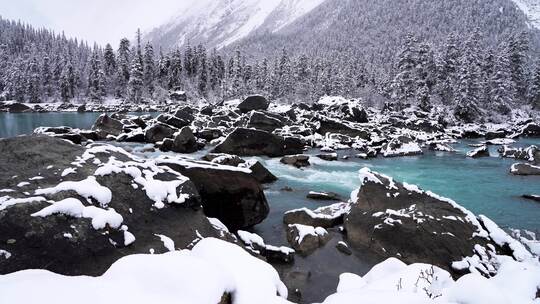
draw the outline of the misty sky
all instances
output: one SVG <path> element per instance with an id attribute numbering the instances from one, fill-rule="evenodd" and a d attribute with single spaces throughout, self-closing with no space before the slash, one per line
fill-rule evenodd
<path id="1" fill-rule="evenodd" d="M 141 27 L 142 30 L 155 27 L 170 19 L 174 15 L 195 0 L 0 0 L 0 17 L 24 21 L 38 27 L 47 27 L 59 32 L 64 31 L 67 36 L 81 38 L 91 43 L 96 42 L 103 44 L 110 42 L 114 45 L 118 45 L 118 40 L 123 37 L 134 38 L 137 27 Z"/>

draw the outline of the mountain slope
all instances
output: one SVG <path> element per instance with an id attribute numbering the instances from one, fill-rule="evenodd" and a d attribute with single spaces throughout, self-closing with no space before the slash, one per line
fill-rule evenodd
<path id="1" fill-rule="evenodd" d="M 232 46 L 241 48 L 252 54 L 265 53 L 261 55 L 276 54 L 283 46 L 294 52 L 302 52 L 310 55 L 348 52 L 369 58 L 374 57 L 384 63 L 395 54 L 406 34 L 411 33 L 418 37 L 425 38 L 434 44 L 443 43 L 449 33 L 456 33 L 459 39 L 465 39 L 473 29 L 478 28 L 485 36 L 485 43 L 492 46 L 508 35 L 523 30 L 528 30 L 527 19 L 511 0 L 456 0 L 452 1 L 442 0 L 410 0 L 406 1 L 384 0 L 328 0 L 316 8 L 277 32 L 258 32 Z"/>
<path id="2" fill-rule="evenodd" d="M 204 43 L 210 47 L 222 48 L 250 35 L 257 30 L 263 29 L 275 32 L 291 23 L 316 7 L 326 0 L 201 0 L 194 5 L 184 10 L 164 25 L 157 28 L 145 35 L 145 39 L 166 49 L 185 46 L 188 42 L 193 44 Z"/>

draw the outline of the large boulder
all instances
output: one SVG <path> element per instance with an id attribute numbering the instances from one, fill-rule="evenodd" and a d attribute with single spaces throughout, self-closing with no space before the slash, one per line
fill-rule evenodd
<path id="1" fill-rule="evenodd" d="M 320 124 L 318 130 L 317 128 L 317 133 L 324 135 L 328 133 L 336 133 L 345 135 L 353 137 L 359 137 L 366 140 L 369 140 L 370 136 L 369 132 L 365 130 L 361 129 L 354 128 L 336 120 L 324 118 L 320 120 Z"/>
<path id="2" fill-rule="evenodd" d="M 177 129 L 169 125 L 162 123 L 157 123 L 145 129 L 145 138 L 146 142 L 151 143 L 156 143 L 162 141 L 166 138 L 173 138 L 174 134 L 178 131 Z"/>
<path id="3" fill-rule="evenodd" d="M 251 174 L 249 169 L 227 166 L 222 166 L 207 162 L 199 161 L 192 161 L 180 159 L 164 158 L 157 161 L 158 164 L 167 166 L 187 177 L 194 183 L 201 197 L 205 214 L 210 217 L 217 218 L 226 225 L 229 229 L 234 230 L 246 228 L 253 226 L 263 221 L 267 216 L 269 212 L 269 207 L 261 185 Z"/>
<path id="4" fill-rule="evenodd" d="M 456 275 L 468 270 L 468 267 L 476 267 L 488 276 L 493 268 L 486 256 L 479 251 L 492 251 L 503 252 L 502 245 L 508 243 L 511 238 L 503 242 L 501 238 L 492 240 L 483 223 L 491 222 L 486 218 L 478 218 L 469 211 L 450 200 L 422 190 L 413 185 L 398 183 L 391 178 L 365 168 L 360 171 L 360 188 L 351 195 L 354 202 L 351 207 L 351 212 L 345 216 L 344 225 L 349 243 L 354 248 L 366 248 L 384 258 L 391 257 L 398 257 L 406 263 L 429 263 L 447 270 Z M 509 247 L 516 246 L 513 256 L 518 256 L 517 246 L 513 242 Z M 466 262 L 478 258 L 476 265 L 471 265 Z M 472 256 L 476 253 L 484 257 Z"/>
<path id="5" fill-rule="evenodd" d="M 199 235 L 219 237 L 218 231 L 214 229 L 202 211 L 200 197 L 193 183 L 186 177 L 166 167 L 158 167 L 151 161 L 140 160 L 120 148 L 108 145 L 93 144 L 86 147 L 71 144 L 61 139 L 45 136 L 25 136 L 0 140 L 0 189 L 10 189 L 0 197 L 0 248 L 10 254 L 10 259 L 0 259 L 0 275 L 26 269 L 44 269 L 67 275 L 101 275 L 113 262 L 126 255 L 154 252 L 161 253 L 169 251 L 163 240 L 170 239 L 174 244 L 174 248 L 187 248 Z"/>
<path id="6" fill-rule="evenodd" d="M 174 127 L 179 129 L 189 125 L 192 122 L 169 114 L 161 114 L 155 119 L 160 122 Z"/>
<path id="7" fill-rule="evenodd" d="M 253 111 L 250 116 L 247 124 L 247 128 L 252 128 L 269 132 L 273 132 L 275 129 L 282 128 L 284 125 L 283 119 L 280 119 L 274 116 L 277 116 L 264 113 L 257 111 Z"/>
<path id="8" fill-rule="evenodd" d="M 535 123 L 528 123 L 522 130 L 522 135 L 526 136 L 535 137 L 540 137 L 540 125 L 539 125 Z"/>
<path id="9" fill-rule="evenodd" d="M 487 146 L 486 145 L 482 145 L 484 146 L 481 146 L 468 152 L 467 151 L 467 156 L 472 158 L 489 157 L 489 150 Z"/>
<path id="10" fill-rule="evenodd" d="M 259 130 L 241 128 L 237 128 L 231 133 L 227 137 L 222 143 L 215 147 L 214 151 L 212 152 L 233 154 L 243 156 L 263 156 L 276 157 L 294 154 L 302 154 L 304 147 L 304 145 L 300 139 L 292 137 L 284 137 Z"/>
<path id="11" fill-rule="evenodd" d="M 387 144 L 383 145 L 381 152 L 384 157 L 389 157 L 408 156 L 419 155 L 424 154 L 419 144 L 409 137 L 405 136 L 400 136 L 390 140 Z"/>
<path id="12" fill-rule="evenodd" d="M 18 113 L 33 112 L 32 108 L 29 107 L 24 104 L 16 102 L 5 102 L 4 104 L 0 106 L 2 108 L 3 108 L 7 110 L 7 112 L 14 113 Z"/>
<path id="13" fill-rule="evenodd" d="M 257 160 L 250 160 L 238 166 L 241 167 L 246 168 L 250 170 L 251 170 L 251 175 L 258 181 L 262 184 L 270 183 L 274 182 L 278 180 L 278 178 L 273 174 Z"/>
<path id="14" fill-rule="evenodd" d="M 238 109 L 243 113 L 247 113 L 253 110 L 267 110 L 270 104 L 268 100 L 264 97 L 259 95 L 251 95 L 253 96 L 249 96 L 245 99 L 238 105 Z"/>
<path id="15" fill-rule="evenodd" d="M 165 139 L 164 144 L 163 142 L 162 150 L 168 151 L 172 151 L 178 153 L 192 153 L 197 151 L 199 146 L 197 140 L 191 131 L 190 127 L 183 127 L 179 132 L 175 134 L 174 140 L 170 139 Z"/>
<path id="16" fill-rule="evenodd" d="M 123 131 L 123 125 L 121 121 L 113 118 L 106 114 L 101 114 L 96 121 L 92 127 L 93 131 L 97 132 L 99 139 L 106 139 L 108 135 L 116 136 L 120 135 Z"/>

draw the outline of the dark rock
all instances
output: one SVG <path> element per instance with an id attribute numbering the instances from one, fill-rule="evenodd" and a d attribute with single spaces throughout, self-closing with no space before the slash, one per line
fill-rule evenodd
<path id="1" fill-rule="evenodd" d="M 281 263 L 290 264 L 294 262 L 294 252 L 291 248 L 291 250 L 286 250 L 285 248 L 281 247 L 281 248 L 273 246 L 269 246 L 267 245 L 264 249 L 264 255 L 266 259 L 269 263 Z"/>
<path id="2" fill-rule="evenodd" d="M 525 136 L 536 137 L 540 137 L 540 125 L 539 125 L 535 123 L 528 123 L 522 130 L 522 135 Z"/>
<path id="3" fill-rule="evenodd" d="M 81 105 L 77 108 L 77 112 L 79 113 L 83 113 L 86 112 L 86 104 L 83 104 Z"/>
<path id="4" fill-rule="evenodd" d="M 173 144 L 171 151 L 178 153 L 192 153 L 198 151 L 198 144 L 196 139 L 189 127 L 183 127 L 176 135 L 174 139 Z"/>
<path id="5" fill-rule="evenodd" d="M 245 160 L 241 158 L 236 155 L 233 155 L 221 153 L 210 153 L 201 158 L 202 160 L 211 162 L 217 164 L 231 166 L 235 167 L 246 162 Z"/>
<path id="6" fill-rule="evenodd" d="M 201 114 L 209 116 L 213 115 L 213 107 L 211 106 L 207 106 L 203 107 L 200 111 Z"/>
<path id="7" fill-rule="evenodd" d="M 209 141 L 211 141 L 220 137 L 224 134 L 223 133 L 220 129 L 205 129 L 198 131 L 196 134 L 197 137 Z"/>
<path id="8" fill-rule="evenodd" d="M 49 201 L 36 201 L 8 206 L 0 209 L 0 242 L 3 248 L 12 254 L 8 263 L 0 262 L 0 275 L 26 269 L 43 269 L 65 275 L 86 275 L 95 276 L 103 274 L 116 260 L 127 255 L 148 253 L 152 247 L 158 254 L 168 251 L 155 233 L 160 233 L 168 236 L 174 241 L 176 248 L 186 248 L 197 236 L 196 230 L 204 236 L 221 237 L 209 223 L 200 206 L 200 197 L 192 183 L 184 180 L 177 189 L 181 193 L 190 194 L 190 198 L 183 204 L 165 204 L 162 209 L 154 208 L 155 201 L 150 199 L 141 187 L 133 188 L 134 179 L 128 174 L 114 172 L 108 175 L 95 176 L 97 182 L 114 193 L 107 207 L 102 206 L 92 198 L 93 205 L 72 191 L 62 191 L 56 194 L 40 194 L 48 200 L 58 201 L 68 198 L 78 199 L 85 205 L 104 209 L 112 208 L 123 217 L 122 224 L 127 226 L 136 239 L 133 243 L 125 242 L 129 240 L 122 229 L 113 225 L 106 225 L 100 229 L 94 229 L 91 219 L 74 217 L 62 214 L 55 214 L 44 217 L 31 215 L 50 205 Z M 112 150 L 107 153 L 96 153 L 95 157 L 101 160 L 101 165 L 89 160 L 81 167 L 77 167 L 76 172 L 61 178 L 60 174 L 64 169 L 75 167 L 72 163 L 82 156 L 87 149 L 83 146 L 71 144 L 57 138 L 45 136 L 25 136 L 0 140 L 0 189 L 15 189 L 8 195 L 15 198 L 25 198 L 23 191 L 33 193 L 38 189 L 44 189 L 56 186 L 63 181 L 80 181 L 94 176 L 96 169 L 113 157 L 119 161 L 131 161 L 130 166 L 142 168 L 128 154 L 118 153 Z M 155 180 L 168 181 L 179 181 L 178 175 L 170 173 L 162 173 L 155 176 Z M 15 186 L 21 181 L 31 182 L 22 190 Z M 40 180 L 28 180 L 36 176 L 42 176 Z"/>
<path id="9" fill-rule="evenodd" d="M 348 126 L 338 121 L 329 119 L 320 119 L 320 125 L 318 129 L 317 128 L 317 133 L 324 135 L 328 133 L 336 133 L 346 135 L 353 137 L 359 137 L 366 140 L 369 140 L 370 136 L 369 132 L 365 130 L 356 129 Z"/>
<path id="10" fill-rule="evenodd" d="M 166 138 L 173 138 L 174 135 L 176 131 L 179 131 L 177 129 L 165 124 L 161 123 L 157 123 L 152 126 L 146 129 L 145 132 L 145 136 L 146 142 L 151 143 L 156 143 L 160 141 L 162 141 Z"/>
<path id="11" fill-rule="evenodd" d="M 253 95 L 248 97 L 238 105 L 238 109 L 243 113 L 248 113 L 249 111 L 256 110 L 267 110 L 270 104 L 266 98 L 262 96 L 258 95 Z"/>
<path id="12" fill-rule="evenodd" d="M 341 241 L 336 244 L 336 246 L 337 250 L 345 254 L 346 255 L 352 255 L 352 251 L 346 243 L 342 241 Z"/>
<path id="13" fill-rule="evenodd" d="M 13 113 L 17 113 L 32 112 L 33 110 L 29 107 L 21 103 L 15 102 L 7 102 L 9 103 L 4 103 L 4 108 L 7 109 L 8 112 Z"/>
<path id="14" fill-rule="evenodd" d="M 284 156 L 280 161 L 281 163 L 294 166 L 298 168 L 306 167 L 310 166 L 309 157 L 308 155 L 293 155 L 289 156 Z"/>
<path id="15" fill-rule="evenodd" d="M 346 119 L 353 122 L 362 123 L 367 123 L 369 122 L 368 115 L 367 111 L 363 108 L 353 107 L 347 107 L 346 112 L 344 112 L 348 115 L 344 118 Z"/>
<path id="16" fill-rule="evenodd" d="M 485 246 L 489 244 L 499 248 L 496 244 L 483 237 L 478 236 L 477 233 L 487 234 L 483 227 L 470 213 L 448 201 L 439 199 L 436 195 L 421 190 L 415 187 L 405 186 L 386 177 L 370 171 L 365 167 L 361 172 L 361 186 L 351 207 L 350 213 L 345 216 L 344 225 L 347 235 L 347 239 L 352 248 L 367 248 L 383 258 L 397 256 L 406 263 L 426 263 L 435 265 L 456 274 L 455 270 L 451 266 L 452 262 L 461 260 L 465 257 L 471 256 L 474 252 L 475 245 Z"/>
<path id="17" fill-rule="evenodd" d="M 161 114 L 155 119 L 160 122 L 174 127 L 179 129 L 189 125 L 191 122 L 184 120 L 172 115 L 168 114 Z"/>
<path id="18" fill-rule="evenodd" d="M 347 203 L 339 203 L 322 207 L 312 210 L 304 208 L 288 211 L 284 214 L 283 221 L 286 224 L 299 224 L 318 227 L 330 228 L 343 223 L 344 215 L 349 212 L 351 206 Z"/>
<path id="19" fill-rule="evenodd" d="M 536 201 L 536 202 L 540 202 L 540 195 L 525 194 L 521 196 L 523 197 L 523 198 Z"/>
<path id="20" fill-rule="evenodd" d="M 399 137 L 391 139 L 388 143 L 384 144 L 381 151 L 384 157 L 389 157 L 410 156 L 419 155 L 424 154 L 422 150 L 418 143 L 417 143 L 411 138 L 407 136 L 399 136 Z"/>
<path id="21" fill-rule="evenodd" d="M 337 153 L 325 153 L 323 154 L 317 154 L 316 156 L 321 159 L 328 161 L 334 161 L 338 160 L 338 156 Z"/>
<path id="22" fill-rule="evenodd" d="M 246 128 L 252 128 L 269 132 L 273 132 L 275 129 L 282 128 L 284 125 L 283 121 L 279 119 L 258 111 L 253 111 L 250 116 Z"/>
<path id="23" fill-rule="evenodd" d="M 108 135 L 116 136 L 120 135 L 123 131 L 123 125 L 120 121 L 110 117 L 106 114 L 102 114 L 102 115 L 98 117 L 92 128 L 93 131 L 95 131 L 100 139 L 106 139 Z"/>
<path id="24" fill-rule="evenodd" d="M 505 138 L 507 134 L 506 133 L 505 131 L 488 131 L 490 132 L 486 132 L 485 137 L 486 140 L 490 140 L 498 138 Z"/>
<path id="25" fill-rule="evenodd" d="M 540 166 L 536 166 L 531 164 L 525 163 L 516 163 L 511 166 L 510 172 L 514 175 L 526 175 L 524 176 L 531 175 L 540 175 Z"/>
<path id="26" fill-rule="evenodd" d="M 251 170 L 252 171 L 251 175 L 258 181 L 262 184 L 270 183 L 274 182 L 278 180 L 278 178 L 274 175 L 265 167 L 258 161 L 254 160 L 251 160 L 247 162 L 239 166 L 241 166 Z"/>
<path id="27" fill-rule="evenodd" d="M 271 157 L 276 157 L 294 154 L 298 154 L 303 153 L 304 145 L 300 139 L 291 137 L 283 137 L 259 130 L 241 128 L 237 128 L 232 133 L 228 135 L 226 139 L 213 150 L 212 152 L 234 154 L 241 156 L 256 156 L 265 155 Z"/>
<path id="28" fill-rule="evenodd" d="M 328 200 L 342 201 L 342 199 L 340 195 L 336 193 L 330 192 L 318 192 L 310 191 L 306 197 L 310 199 L 317 200 L 323 200 L 330 201 Z"/>
<path id="29" fill-rule="evenodd" d="M 179 162 L 162 160 L 160 163 L 167 166 L 189 178 L 195 185 L 202 199 L 204 211 L 207 216 L 217 218 L 226 225 L 229 229 L 234 230 L 251 227 L 263 221 L 267 216 L 269 212 L 269 207 L 261 185 L 250 173 L 244 171 L 228 169 L 208 162 Z"/>
<path id="30" fill-rule="evenodd" d="M 489 157 L 489 150 L 487 146 L 483 145 L 479 147 L 478 148 L 468 152 L 467 155 L 468 157 L 475 158 L 485 157 Z"/>
<path id="31" fill-rule="evenodd" d="M 289 243 L 297 252 L 304 254 L 308 254 L 312 252 L 318 248 L 324 246 L 329 240 L 330 235 L 328 233 L 324 228 L 318 227 L 314 227 L 296 224 L 292 225 L 288 225 L 287 230 L 287 239 Z"/>

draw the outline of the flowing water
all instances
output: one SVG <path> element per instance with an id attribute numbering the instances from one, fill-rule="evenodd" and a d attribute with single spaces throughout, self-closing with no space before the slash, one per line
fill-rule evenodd
<path id="1" fill-rule="evenodd" d="M 540 176 L 514 176 L 509 173 L 509 168 L 516 160 L 499 158 L 496 150 L 497 146 L 490 146 L 491 157 L 475 159 L 466 157 L 465 153 L 472 148 L 467 145 L 478 141 L 463 141 L 453 146 L 459 151 L 455 153 L 426 151 L 424 155 L 419 156 L 363 160 L 354 157 L 354 151 L 339 151 L 340 161 L 330 162 L 311 157 L 311 167 L 299 169 L 281 164 L 278 159 L 257 158 L 280 180 L 268 186 L 265 192 L 271 209 L 268 218 L 251 230 L 262 236 L 268 244 L 288 246 L 282 221 L 283 213 L 289 210 L 302 207 L 314 208 L 332 203 L 310 200 L 305 197 L 309 191 L 327 191 L 336 192 L 346 199 L 359 184 L 358 171 L 364 166 L 393 177 L 398 181 L 416 184 L 422 188 L 450 198 L 477 214 L 484 214 L 505 228 L 527 229 L 536 232 L 540 231 L 540 203 L 520 198 L 524 194 L 540 194 Z M 335 231 L 331 231 L 333 238 L 325 247 L 306 257 L 297 256 L 294 265 L 275 265 L 284 281 L 291 287 L 306 291 L 302 296 L 302 302 L 321 301 L 324 294 L 329 294 L 335 291 L 338 275 L 344 272 L 353 272 L 361 275 L 366 272 L 378 261 L 368 253 L 359 253 L 355 256 L 345 256 L 334 248 L 335 244 L 343 238 Z M 58 126 L 65 125 L 78 128 L 89 128 L 101 113 L 74 113 L 10 114 L 0 113 L 0 138 L 31 133 L 33 129 L 39 126 Z M 540 145 L 540 139 L 525 138 L 518 141 L 514 146 Z M 209 151 L 200 151 L 192 156 L 197 158 Z M 151 153 L 144 156 L 152 157 L 160 153 Z M 319 152 L 313 149 L 309 154 L 313 155 Z M 345 155 L 351 156 L 346 160 L 341 158 Z M 286 186 L 293 191 L 283 191 Z"/>

